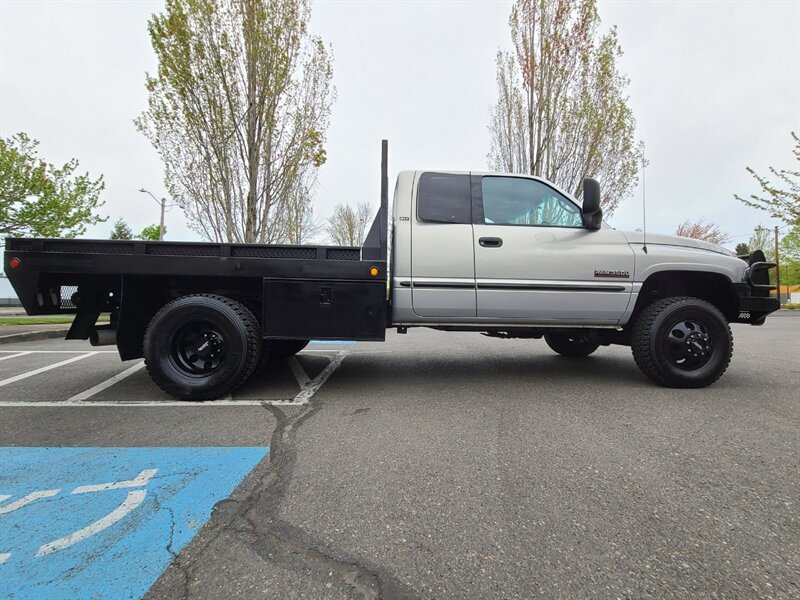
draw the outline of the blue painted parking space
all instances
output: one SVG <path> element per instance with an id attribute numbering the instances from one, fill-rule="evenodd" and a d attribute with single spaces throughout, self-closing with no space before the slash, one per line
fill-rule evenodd
<path id="1" fill-rule="evenodd" d="M 263 447 L 183 447 L 179 448 L 0 448 L 0 598 L 140 598 L 181 550 L 208 520 L 215 503 L 229 496 L 234 489 L 270 449 Z"/>

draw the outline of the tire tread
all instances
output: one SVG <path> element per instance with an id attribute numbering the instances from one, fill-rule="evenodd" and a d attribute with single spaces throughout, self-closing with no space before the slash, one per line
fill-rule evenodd
<path id="1" fill-rule="evenodd" d="M 252 311 L 240 302 L 224 296 L 208 293 L 196 293 L 182 296 L 169 302 L 159 309 L 149 322 L 143 340 L 143 354 L 145 358 L 145 367 L 149 375 L 159 388 L 167 394 L 175 396 L 174 391 L 167 389 L 159 377 L 155 376 L 148 363 L 144 349 L 148 347 L 153 331 L 152 325 L 162 314 L 170 309 L 174 304 L 190 298 L 206 298 L 221 302 L 233 310 L 245 326 L 245 334 L 247 339 L 246 364 L 240 375 L 228 385 L 226 389 L 213 397 L 208 394 L 198 394 L 191 398 L 183 396 L 177 396 L 183 399 L 204 400 L 215 399 L 230 392 L 244 384 L 254 372 L 260 361 L 262 350 L 259 324 Z"/>

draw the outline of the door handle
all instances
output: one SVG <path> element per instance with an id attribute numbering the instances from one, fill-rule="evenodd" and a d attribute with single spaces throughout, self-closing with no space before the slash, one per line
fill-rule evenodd
<path id="1" fill-rule="evenodd" d="M 479 237 L 479 243 L 482 247 L 493 248 L 497 248 L 503 246 L 503 241 L 501 238 L 493 237 Z"/>

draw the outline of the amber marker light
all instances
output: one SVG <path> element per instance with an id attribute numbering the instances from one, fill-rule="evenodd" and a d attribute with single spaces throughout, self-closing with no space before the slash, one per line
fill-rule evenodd
<path id="1" fill-rule="evenodd" d="M 14 269 L 20 266 L 21 262 L 20 258 L 14 257 L 9 260 L 9 266 Z"/>
<path id="2" fill-rule="evenodd" d="M 379 274 L 379 270 L 378 268 L 373 266 L 374 267 L 371 267 L 369 272 L 371 276 L 375 277 L 376 276 Z"/>

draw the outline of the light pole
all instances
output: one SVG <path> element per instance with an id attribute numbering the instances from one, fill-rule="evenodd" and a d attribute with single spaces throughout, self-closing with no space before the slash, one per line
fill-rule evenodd
<path id="1" fill-rule="evenodd" d="M 776 287 L 777 297 L 780 307 L 781 296 L 780 269 L 779 246 L 779 227 L 775 225 L 774 230 L 775 261 L 776 265 Z"/>
<path id="2" fill-rule="evenodd" d="M 159 241 L 163 241 L 164 233 L 164 226 L 165 204 L 166 200 L 162 197 L 160 200 L 150 192 L 142 187 L 139 191 L 143 193 L 147 193 L 149 195 L 158 203 L 159 203 L 161 208 L 160 213 L 159 238 Z"/>

